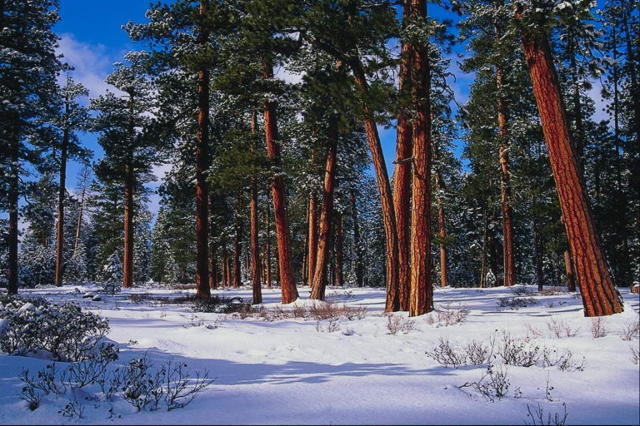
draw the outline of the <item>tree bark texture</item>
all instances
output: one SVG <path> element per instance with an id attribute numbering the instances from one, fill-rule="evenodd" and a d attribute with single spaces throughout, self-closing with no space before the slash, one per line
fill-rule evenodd
<path id="1" fill-rule="evenodd" d="M 410 224 L 411 182 L 412 128 L 410 118 L 406 108 L 402 106 L 397 117 L 397 127 L 396 156 L 393 183 L 393 197 L 398 239 L 398 281 L 400 310 L 405 311 L 409 309 L 410 265 L 410 239 L 409 230 Z M 403 41 L 401 48 L 401 57 L 399 73 L 399 89 L 400 95 L 406 98 L 411 89 L 412 48 L 409 42 Z M 410 0 L 403 0 L 403 25 L 407 25 L 410 14 Z"/>
<path id="2" fill-rule="evenodd" d="M 362 104 L 362 111 L 364 115 L 364 124 L 375 172 L 381 204 L 383 224 L 385 235 L 385 246 L 386 258 L 385 262 L 386 276 L 386 288 L 387 294 L 385 308 L 385 312 L 394 312 L 399 310 L 398 272 L 399 268 L 398 259 L 398 242 L 397 229 L 391 188 L 384 157 L 376 124 L 373 117 L 373 113 L 366 101 L 369 94 L 369 88 L 362 65 L 359 59 L 354 59 L 351 64 L 358 91 L 364 100 Z"/>
<path id="3" fill-rule="evenodd" d="M 317 197 L 315 191 L 312 191 L 309 196 L 308 211 L 308 215 L 307 256 L 307 281 L 309 286 L 312 286 L 315 270 L 318 242 L 317 243 L 318 234 Z"/>
<path id="4" fill-rule="evenodd" d="M 55 286 L 62 286 L 63 274 L 63 260 L 64 238 L 63 232 L 64 230 L 64 205 L 66 190 L 66 172 L 69 138 L 69 129 L 65 126 L 63 132 L 63 136 L 60 153 L 60 166 L 58 192 L 57 221 L 56 226 L 56 254 L 55 277 Z M 68 103 L 65 107 L 68 113 Z"/>
<path id="5" fill-rule="evenodd" d="M 335 265 L 334 286 L 344 286 L 344 223 L 344 219 L 342 214 L 337 214 L 335 218 L 334 235 L 334 255 Z"/>
<path id="6" fill-rule="evenodd" d="M 430 94 L 430 75 L 427 40 L 423 44 L 412 46 L 414 59 L 413 64 L 415 78 L 413 89 L 413 100 L 415 107 L 415 116 L 413 130 L 413 152 L 412 195 L 411 224 L 410 232 L 411 272 L 409 306 L 409 316 L 415 316 L 424 314 L 433 310 L 433 288 L 431 282 L 431 170 L 431 119 L 429 98 Z M 411 0 L 411 13 L 416 18 L 424 19 L 426 14 L 426 5 L 424 0 Z"/>
<path id="7" fill-rule="evenodd" d="M 294 302 L 298 296 L 292 265 L 288 218 L 287 220 L 285 185 L 284 178 L 280 173 L 273 177 L 272 188 L 272 195 L 276 233 L 276 241 L 278 250 L 278 267 L 282 298 L 282 303 L 288 304 Z M 277 166 L 281 166 L 281 160 L 277 138 L 277 129 L 276 106 L 274 102 L 266 100 L 264 104 L 264 115 L 265 135 L 268 158 Z M 269 79 L 273 77 L 272 64 L 263 63 L 263 79 Z"/>
<path id="8" fill-rule="evenodd" d="M 560 93 L 559 85 L 552 61 L 551 52 L 546 35 L 533 36 L 525 32 L 522 37 L 523 48 L 530 74 L 541 123 L 559 198 L 570 248 L 575 260 L 575 271 L 580 286 L 586 317 L 608 315 L 623 311 L 623 306 L 604 257 L 596 231 L 585 189 L 579 173 L 576 157 L 571 140 Z"/>
<path id="9" fill-rule="evenodd" d="M 320 218 L 317 254 L 310 298 L 318 300 L 324 300 L 327 281 L 326 269 L 329 258 L 329 242 L 333 209 L 333 203 L 335 179 L 335 172 L 338 136 L 336 119 L 332 119 L 329 125 L 328 134 L 329 145 L 326 158 L 323 188 L 323 194 Z"/>
<path id="10" fill-rule="evenodd" d="M 251 180 L 251 193 L 249 205 L 250 215 L 250 246 L 252 287 L 253 291 L 252 303 L 257 304 L 262 303 L 261 281 L 260 274 L 259 226 L 258 213 L 258 186 L 255 175 Z M 251 130 L 254 137 L 254 141 L 252 149 L 256 150 L 257 134 L 257 113 L 253 110 L 251 120 Z"/>

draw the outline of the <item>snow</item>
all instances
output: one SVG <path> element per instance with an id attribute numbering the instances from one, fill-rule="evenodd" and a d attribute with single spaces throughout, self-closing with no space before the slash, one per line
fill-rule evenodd
<path id="1" fill-rule="evenodd" d="M 399 424 L 415 423 L 478 424 L 521 424 L 529 421 L 526 407 L 540 405 L 548 412 L 562 411 L 562 403 L 566 403 L 569 424 L 639 424 L 639 366 L 633 363 L 630 347 L 638 348 L 638 337 L 626 342 L 621 337 L 622 328 L 638 320 L 639 298 L 624 288 L 625 312 L 605 319 L 606 337 L 592 338 L 592 319 L 584 318 L 580 299 L 568 293 L 517 296 L 509 289 L 501 287 L 489 289 L 435 289 L 436 307 L 462 307 L 469 312 L 464 322 L 448 326 L 439 325 L 434 314 L 416 318 L 413 331 L 389 335 L 384 308 L 384 290 L 371 288 L 353 289 L 329 288 L 328 301 L 368 307 L 367 317 L 351 321 L 341 318 L 336 331 L 328 332 L 328 322 L 301 318 L 270 321 L 255 317 L 241 318 L 226 314 L 194 313 L 189 306 L 153 303 L 147 299 L 135 303 L 128 297 L 134 293 L 177 298 L 194 292 L 154 288 L 124 289 L 120 295 L 103 295 L 101 302 L 81 298 L 83 293 L 98 290 L 88 286 L 24 290 L 22 295 L 43 296 L 55 302 L 74 301 L 86 309 L 109 319 L 111 331 L 108 337 L 121 346 L 119 365 L 145 354 L 156 363 L 170 360 L 184 362 L 192 370 L 207 370 L 215 382 L 184 409 L 136 413 L 126 402 L 113 406 L 117 416 L 110 418 L 107 405 L 95 408 L 95 402 L 85 401 L 84 419 L 70 419 L 58 413 L 68 400 L 45 396 L 39 409 L 30 412 L 20 398 L 21 381 L 17 378 L 24 367 L 34 373 L 48 364 L 44 360 L 0 355 L 0 423 L 47 424 L 85 423 L 280 424 Z M 425 355 L 443 338 L 462 344 L 475 340 L 485 342 L 497 332 L 508 331 L 513 337 L 524 337 L 536 330 L 542 335 L 534 339 L 538 344 L 572 352 L 578 359 L 585 358 L 584 371 L 561 371 L 555 367 L 506 367 L 511 385 L 506 398 L 491 402 L 470 388 L 458 389 L 462 384 L 479 380 L 487 366 L 443 367 Z M 555 338 L 547 326 L 552 318 L 580 329 L 575 337 Z M 536 304 L 515 310 L 498 308 L 499 297 L 534 297 Z M 279 290 L 263 290 L 265 307 L 291 309 L 278 303 Z M 250 300 L 251 289 L 215 291 L 220 295 Z M 308 306 L 308 290 L 303 287 L 298 305 Z M 552 388 L 547 399 L 547 382 Z"/>

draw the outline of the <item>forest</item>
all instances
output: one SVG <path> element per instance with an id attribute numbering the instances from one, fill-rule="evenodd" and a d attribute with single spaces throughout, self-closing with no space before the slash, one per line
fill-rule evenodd
<path id="1" fill-rule="evenodd" d="M 246 316 L 276 306 L 280 313 L 298 309 L 325 321 L 315 310 L 341 299 L 376 297 L 375 309 L 389 320 L 387 327 L 409 332 L 414 321 L 452 311 L 451 300 L 463 303 L 479 291 L 500 308 L 527 309 L 536 299 L 510 297 L 517 293 L 563 298 L 582 317 L 626 316 L 636 323 L 640 288 L 640 8 L 637 0 L 443 0 L 175 0 L 150 3 L 143 19 L 120 23 L 135 49 L 123 53 L 104 80 L 105 90 L 94 97 L 78 78 L 73 62 L 60 53 L 60 0 L 0 0 L 0 338 L 9 339 L 3 323 L 12 305 L 36 295 L 55 302 L 84 292 L 88 302 L 140 303 L 156 291 L 179 294 L 189 306 L 221 305 L 231 313 L 236 302 Z M 86 145 L 87 135 L 97 138 L 98 151 Z M 80 305 L 102 316 L 99 307 Z M 306 421 L 341 422 L 318 417 Z"/>

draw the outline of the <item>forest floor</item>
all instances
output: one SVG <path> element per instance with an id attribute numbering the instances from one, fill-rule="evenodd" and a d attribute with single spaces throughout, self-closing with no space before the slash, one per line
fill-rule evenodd
<path id="1" fill-rule="evenodd" d="M 96 290 L 89 286 L 24 290 L 21 294 L 43 296 L 56 302 L 71 301 L 110 320 L 109 338 L 120 345 L 119 365 L 145 355 L 156 364 L 169 360 L 186 363 L 190 371 L 207 371 L 215 381 L 184 409 L 139 412 L 122 400 L 111 406 L 85 400 L 83 418 L 67 418 L 58 413 L 68 401 L 46 395 L 39 409 L 29 412 L 20 396 L 22 384 L 18 377 L 24 367 L 34 372 L 48 364 L 46 360 L 0 355 L 0 423 L 46 424 L 75 423 L 107 423 L 184 424 L 207 423 L 236 424 L 411 424 L 534 424 L 541 407 L 544 424 L 558 412 L 562 421 L 566 405 L 567 424 L 639 424 L 639 366 L 632 361 L 632 349 L 638 350 L 638 335 L 623 336 L 638 323 L 639 297 L 622 288 L 626 312 L 602 320 L 603 337 L 594 338 L 594 321 L 584 317 L 580 299 L 571 293 L 549 291 L 539 294 L 531 286 L 525 295 L 503 287 L 487 289 L 435 289 L 436 312 L 409 320 L 405 312 L 387 316 L 383 313 L 385 293 L 383 289 L 327 289 L 327 301 L 367 310 L 350 312 L 351 319 L 292 318 L 284 312 L 295 308 L 279 304 L 279 290 L 263 290 L 265 302 L 262 314 L 245 315 L 194 312 L 192 305 L 169 303 L 173 299 L 193 294 L 190 290 L 142 288 L 126 290 L 115 296 L 103 295 L 101 301 L 82 298 L 84 291 Z M 495 341 L 492 375 L 487 375 L 487 364 L 445 367 L 426 354 L 439 345 L 441 339 L 449 339 L 452 346 Z M 515 343 L 530 351 L 545 348 L 549 354 L 573 354 L 564 371 L 558 365 L 545 367 L 541 360 L 531 367 L 504 365 L 501 348 L 506 338 L 516 338 Z M 215 291 L 219 296 L 251 298 L 250 288 Z M 301 300 L 294 305 L 309 308 L 308 288 L 301 288 Z M 499 382 L 503 373 L 508 374 L 497 393 L 492 383 Z M 528 417 L 528 407 L 536 418 Z"/>

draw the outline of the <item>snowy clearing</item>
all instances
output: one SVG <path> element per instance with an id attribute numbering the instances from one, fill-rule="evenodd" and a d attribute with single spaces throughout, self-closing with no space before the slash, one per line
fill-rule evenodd
<path id="1" fill-rule="evenodd" d="M 39 295 L 56 302 L 71 301 L 110 320 L 111 330 L 108 337 L 120 345 L 119 366 L 145 354 L 155 363 L 171 360 L 188 364 L 189 370 L 207 370 L 215 382 L 183 409 L 136 413 L 131 404 L 81 400 L 84 410 L 82 419 L 63 417 L 59 412 L 70 398 L 46 395 L 37 411 L 29 411 L 20 396 L 22 384 L 18 377 L 24 367 L 33 373 L 49 364 L 46 360 L 0 355 L 0 423 L 38 424 L 83 423 L 108 423 L 335 424 L 446 423 L 451 424 L 532 423 L 526 411 L 542 406 L 545 419 L 566 407 L 568 424 L 639 424 L 639 367 L 632 359 L 632 348 L 638 349 L 638 333 L 624 341 L 624 329 L 638 323 L 639 299 L 624 288 L 625 313 L 604 318 L 599 331 L 594 329 L 593 319 L 583 318 L 581 300 L 571 293 L 539 294 L 530 289 L 528 294 L 516 295 L 512 289 L 435 289 L 436 309 L 448 308 L 450 315 L 433 313 L 406 321 L 406 313 L 396 313 L 391 321 L 383 312 L 385 294 L 383 289 L 327 289 L 328 301 L 367 309 L 365 318 L 316 321 L 312 318 L 288 318 L 270 321 L 258 315 L 243 317 L 237 314 L 195 313 L 191 305 L 160 303 L 156 297 L 179 298 L 193 293 L 187 290 L 136 288 L 114 296 L 103 295 L 100 302 L 81 297 L 90 287 L 68 287 L 22 290 L 22 295 Z M 444 367 L 424 353 L 433 351 L 443 337 L 453 346 L 496 340 L 496 354 L 505 335 L 559 353 L 572 352 L 573 368 L 504 366 L 498 355 L 492 370 L 507 373 L 506 397 L 491 400 L 472 385 L 487 373 L 487 365 Z M 279 304 L 279 289 L 263 290 L 266 309 L 294 309 Z M 217 296 L 251 298 L 251 289 L 216 291 Z M 297 306 L 309 306 L 307 287 L 303 289 Z M 498 307 L 514 303 L 513 298 L 519 298 L 526 307 Z M 594 332 L 605 336 L 594 339 Z"/>

